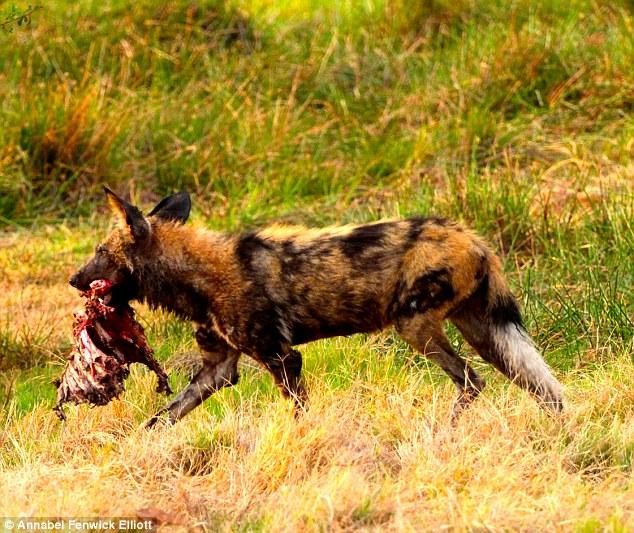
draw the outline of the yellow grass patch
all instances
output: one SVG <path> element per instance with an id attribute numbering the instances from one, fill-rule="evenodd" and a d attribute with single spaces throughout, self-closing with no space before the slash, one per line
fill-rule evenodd
<path id="1" fill-rule="evenodd" d="M 10 413 L 2 437 L 0 501 L 3 515 L 62 516 L 149 516 L 176 524 L 205 524 L 211 529 L 229 529 L 231 525 L 287 531 L 323 529 L 439 530 L 450 529 L 568 530 L 589 520 L 633 525 L 634 501 L 630 467 L 634 438 L 634 414 L 630 394 L 634 371 L 624 353 L 608 367 L 568 384 L 568 410 L 561 419 L 551 419 L 537 408 L 532 399 L 507 385 L 491 387 L 454 428 L 449 423 L 451 386 L 435 386 L 415 379 L 398 385 L 369 388 L 360 380 L 346 390 L 330 391 L 319 376 L 309 376 L 310 409 L 295 421 L 288 401 L 278 400 L 267 406 L 257 405 L 253 398 L 243 397 L 238 408 L 217 419 L 201 408 L 177 425 L 148 431 L 138 428 L 137 396 L 152 394 L 153 376 L 134 373 L 133 392 L 101 409 L 76 408 L 65 425 L 61 425 L 47 407 L 39 407 L 19 418 Z M 227 397 L 220 395 L 210 401 L 225 402 Z"/>

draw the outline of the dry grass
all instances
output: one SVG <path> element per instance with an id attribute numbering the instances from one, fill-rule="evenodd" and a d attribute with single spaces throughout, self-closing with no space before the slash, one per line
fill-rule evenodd
<path id="1" fill-rule="evenodd" d="M 328 388 L 321 376 L 309 375 L 310 409 L 295 421 L 288 403 L 280 400 L 267 405 L 256 399 L 221 393 L 217 398 L 224 415 L 218 418 L 200 409 L 178 426 L 147 431 L 138 428 L 140 398 L 151 397 L 152 377 L 136 374 L 130 395 L 102 409 L 81 409 L 63 428 L 47 407 L 39 406 L 20 417 L 11 412 L 2 439 L 3 482 L 0 493 L 4 515 L 59 516 L 154 516 L 173 524 L 204 524 L 208 530 L 275 530 L 290 531 L 324 529 L 436 530 L 443 529 L 566 530 L 594 522 L 610 527 L 634 523 L 634 509 L 630 467 L 634 430 L 634 371 L 628 357 L 621 355 L 608 366 L 589 375 L 570 376 L 567 381 L 568 411 L 562 419 L 549 419 L 522 393 L 496 383 L 454 429 L 447 423 L 452 391 L 448 384 L 433 386 L 420 374 L 404 368 L 395 380 L 377 376 L 368 381 L 356 380 L 343 390 Z"/>

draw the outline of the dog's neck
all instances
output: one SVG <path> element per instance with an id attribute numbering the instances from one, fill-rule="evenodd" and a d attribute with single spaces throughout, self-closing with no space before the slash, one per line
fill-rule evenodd
<path id="1" fill-rule="evenodd" d="M 206 323 L 214 312 L 218 294 L 222 294 L 226 275 L 223 271 L 230 248 L 228 237 L 221 234 L 203 231 L 169 223 L 153 226 L 152 240 L 141 254 L 134 260 L 132 274 L 138 288 L 137 299 L 147 302 L 153 308 L 161 308 L 184 318 L 200 323 Z"/>

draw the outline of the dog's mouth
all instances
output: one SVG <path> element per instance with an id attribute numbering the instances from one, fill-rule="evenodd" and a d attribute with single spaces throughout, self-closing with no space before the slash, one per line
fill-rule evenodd
<path id="1" fill-rule="evenodd" d="M 90 297 L 91 294 L 97 296 L 104 305 L 108 305 L 112 298 L 112 292 L 113 284 L 110 280 L 106 279 L 99 279 L 91 282 L 90 287 L 88 291 L 82 291 L 82 294 L 87 297 Z"/>
<path id="2" fill-rule="evenodd" d="M 80 292 L 84 296 L 92 295 L 97 297 L 103 304 L 118 308 L 126 307 L 132 299 L 136 297 L 138 291 L 135 284 L 132 280 L 124 278 L 120 281 L 113 281 L 105 278 L 101 278 L 90 282 L 88 290 Z"/>

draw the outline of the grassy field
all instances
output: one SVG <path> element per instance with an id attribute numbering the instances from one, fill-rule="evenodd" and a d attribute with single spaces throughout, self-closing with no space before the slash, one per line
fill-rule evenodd
<path id="1" fill-rule="evenodd" d="M 634 531 L 634 9 L 630 1 L 554 1 L 264 0 L 88 1 L 50 0 L 32 15 L 32 25 L 0 34 L 0 426 L 0 516 L 150 516 L 174 531 L 194 527 L 208 531 L 419 530 Z M 54 385 L 71 345 L 72 312 L 81 302 L 66 280 L 107 232 L 109 219 L 101 188 L 106 183 L 148 209 L 164 194 L 185 188 L 194 194 L 193 225 L 236 232 L 278 221 L 317 225 L 421 214 L 447 215 L 479 230 L 500 253 L 531 332 L 566 389 L 567 411 L 559 418 L 548 417 L 526 396 L 477 359 L 452 329 L 449 337 L 490 383 L 455 428 L 448 423 L 454 388 L 441 372 L 389 333 L 321 341 L 302 347 L 311 408 L 297 420 L 266 374 L 250 360 L 241 361 L 241 383 L 214 396 L 177 426 L 145 431 L 139 425 L 166 400 L 153 393 L 154 375 L 135 367 L 123 397 L 102 408 L 70 408 L 64 425 L 53 414 Z M 176 390 L 185 384 L 197 358 L 190 325 L 137 305 L 139 316 Z"/>

